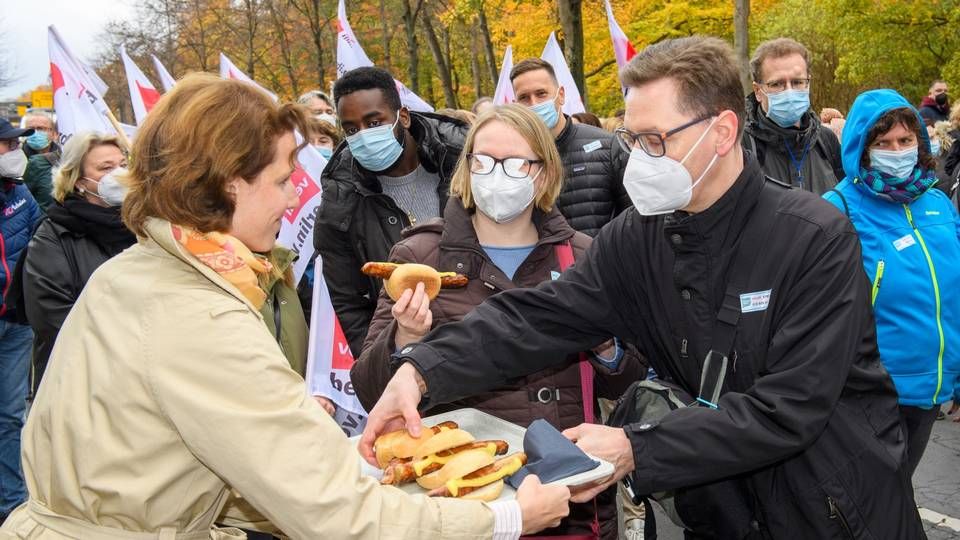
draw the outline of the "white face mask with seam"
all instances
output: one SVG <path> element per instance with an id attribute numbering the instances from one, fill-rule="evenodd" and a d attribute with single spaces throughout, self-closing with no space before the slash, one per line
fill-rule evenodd
<path id="1" fill-rule="evenodd" d="M 105 174 L 99 181 L 86 177 L 82 177 L 97 184 L 98 193 L 80 188 L 81 193 L 88 193 L 102 200 L 109 206 L 114 207 L 121 206 L 127 194 L 128 190 L 127 186 L 120 181 L 119 176 L 127 174 L 127 169 L 124 167 L 118 167 Z"/>
<path id="2" fill-rule="evenodd" d="M 517 218 L 532 202 L 535 196 L 535 180 L 543 170 L 542 168 L 532 177 L 528 175 L 523 178 L 511 178 L 504 172 L 502 162 L 495 165 L 492 171 L 488 174 L 471 173 L 471 192 L 476 206 L 482 213 L 498 223 L 507 223 Z"/>
<path id="3" fill-rule="evenodd" d="M 623 183 L 626 190 L 638 212 L 643 215 L 656 215 L 672 213 L 689 205 L 693 190 L 711 169 L 719 157 L 716 153 L 697 180 L 693 181 L 689 172 L 683 164 L 700 144 L 717 120 L 714 118 L 695 143 L 679 162 L 665 155 L 661 157 L 652 157 L 639 147 L 631 149 L 628 163 L 625 169 Z"/>

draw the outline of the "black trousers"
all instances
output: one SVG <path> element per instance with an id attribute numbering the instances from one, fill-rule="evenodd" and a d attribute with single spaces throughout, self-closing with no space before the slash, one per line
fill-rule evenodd
<path id="1" fill-rule="evenodd" d="M 901 420 L 907 443 L 907 471 L 911 479 L 920 462 L 930 437 L 940 407 L 936 406 L 930 409 L 924 409 L 919 407 L 900 405 L 899 409 Z"/>

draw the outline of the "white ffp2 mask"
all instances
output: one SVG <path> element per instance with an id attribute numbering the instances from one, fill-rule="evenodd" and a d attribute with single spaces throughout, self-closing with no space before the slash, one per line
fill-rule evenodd
<path id="1" fill-rule="evenodd" d="M 665 155 L 661 157 L 652 157 L 640 148 L 632 148 L 625 171 L 623 183 L 626 190 L 638 212 L 643 215 L 655 215 L 671 213 L 687 206 L 690 202 L 693 190 L 710 170 L 720 155 L 715 155 L 698 179 L 694 182 L 689 172 L 683 165 L 709 132 L 716 121 L 716 117 L 679 162 Z"/>
<path id="2" fill-rule="evenodd" d="M 471 173 L 471 191 L 475 204 L 481 212 L 498 223 L 507 223 L 518 217 L 533 201 L 535 194 L 535 180 L 540 171 L 533 177 L 528 175 L 524 178 L 512 178 L 506 175 L 501 164 L 497 164 L 491 173 L 487 174 Z"/>

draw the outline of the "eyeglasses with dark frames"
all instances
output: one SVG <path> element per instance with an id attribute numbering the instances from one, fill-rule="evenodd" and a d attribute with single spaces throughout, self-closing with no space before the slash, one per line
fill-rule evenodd
<path id="1" fill-rule="evenodd" d="M 527 177 L 530 173 L 534 165 L 541 165 L 544 160 L 523 158 L 517 157 L 511 157 L 500 159 L 484 154 L 470 153 L 467 156 L 471 172 L 482 175 L 491 174 L 497 164 L 500 164 L 503 171 L 508 177 L 516 179 L 522 179 Z"/>
<path id="2" fill-rule="evenodd" d="M 706 120 L 714 116 L 714 114 L 710 114 L 699 117 L 673 129 L 663 132 L 648 131 L 635 133 L 623 127 L 616 129 L 614 132 L 621 146 L 626 152 L 630 152 L 634 148 L 640 148 L 649 155 L 656 158 L 664 156 L 666 153 L 665 141 L 670 137 L 690 127 Z"/>

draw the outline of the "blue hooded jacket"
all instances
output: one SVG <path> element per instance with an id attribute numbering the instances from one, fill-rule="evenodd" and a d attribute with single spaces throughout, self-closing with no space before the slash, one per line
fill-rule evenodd
<path id="1" fill-rule="evenodd" d="M 861 157 L 864 153 L 868 132 L 883 114 L 893 109 L 910 108 L 917 116 L 920 126 L 925 125 L 917 112 L 900 94 L 892 90 L 882 89 L 865 92 L 858 97 L 850 111 L 843 131 L 842 154 L 845 178 L 834 190 L 825 194 L 824 198 L 846 213 L 856 229 L 861 242 L 864 268 L 873 285 L 872 296 L 877 326 L 877 338 L 882 362 L 892 377 L 903 405 L 931 408 L 960 395 L 960 287 L 956 286 L 960 279 L 960 218 L 951 202 L 942 191 L 931 188 L 908 204 L 895 203 L 881 197 L 859 180 Z M 925 129 L 921 129 L 921 143 L 929 149 L 929 140 Z"/>

